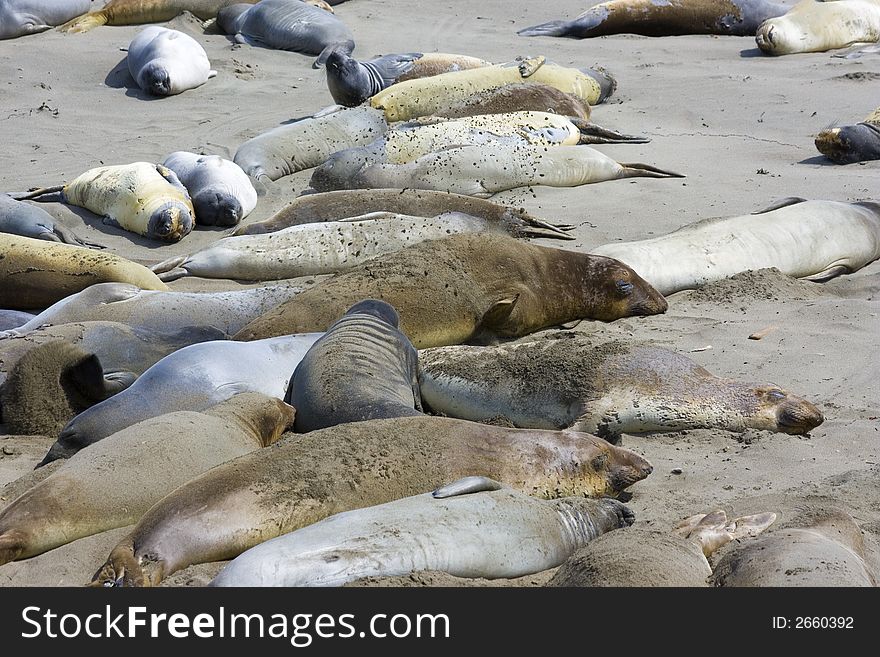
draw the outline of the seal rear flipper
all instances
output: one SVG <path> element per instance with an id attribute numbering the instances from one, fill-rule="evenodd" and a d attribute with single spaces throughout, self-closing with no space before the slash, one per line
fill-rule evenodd
<path id="1" fill-rule="evenodd" d="M 560 37 L 569 36 L 570 28 L 570 21 L 555 20 L 541 24 L 522 29 L 517 32 L 518 35 L 527 37 L 538 36 L 558 36 Z"/>
<path id="2" fill-rule="evenodd" d="M 63 185 L 34 189 L 24 193 L 10 193 L 8 194 L 12 199 L 20 201 L 33 199 L 50 194 L 57 193 L 63 193 L 64 185 Z"/>
<path id="3" fill-rule="evenodd" d="M 171 271 L 182 266 L 186 262 L 190 255 L 186 254 L 179 256 L 175 256 L 150 267 L 151 271 L 156 274 L 160 274 Z"/>
<path id="4" fill-rule="evenodd" d="M 480 343 L 491 342 L 495 340 L 498 336 L 497 329 L 502 326 L 509 318 L 515 307 L 520 295 L 518 293 L 512 297 L 504 298 L 492 304 L 479 321 L 475 329 L 470 342 Z"/>
<path id="5" fill-rule="evenodd" d="M 606 129 L 589 121 L 581 119 L 577 117 L 568 117 L 569 120 L 577 127 L 581 134 L 578 144 L 619 143 L 649 143 L 651 140 L 647 138 L 623 134 L 612 130 Z"/>
<path id="6" fill-rule="evenodd" d="M 112 550 L 107 560 L 93 576 L 89 586 L 94 587 L 139 587 L 150 586 L 154 583 L 146 575 L 134 553 L 133 547 L 129 541 L 125 541 Z"/>
<path id="7" fill-rule="evenodd" d="M 662 169 L 642 163 L 620 163 L 623 168 L 621 178 L 639 177 L 660 178 L 684 178 L 686 175 Z"/>
<path id="8" fill-rule="evenodd" d="M 83 33 L 100 26 L 104 25 L 108 22 L 108 18 L 103 11 L 98 11 L 85 14 L 71 20 L 59 27 L 60 32 Z"/>
<path id="9" fill-rule="evenodd" d="M 546 57 L 542 55 L 536 57 L 518 58 L 517 61 L 519 62 L 518 67 L 521 78 L 528 78 L 540 69 L 546 61 Z"/>
<path id="10" fill-rule="evenodd" d="M 337 50 L 345 54 L 350 56 L 356 46 L 353 40 L 347 40 L 346 41 L 333 43 L 326 46 L 314 61 L 312 65 L 313 70 L 323 67 L 331 54 Z"/>
<path id="11" fill-rule="evenodd" d="M 812 275 L 804 277 L 800 280 L 804 280 L 819 283 L 826 282 L 840 275 L 851 273 L 852 271 L 850 267 L 843 265 L 834 265 L 822 271 Z"/>
<path id="12" fill-rule="evenodd" d="M 62 386 L 66 388 L 71 387 L 77 391 L 85 400 L 93 405 L 104 400 L 128 387 L 138 378 L 133 372 L 119 371 L 105 374 L 103 368 L 97 355 L 91 353 L 89 356 L 63 371 L 61 377 Z"/>
<path id="13" fill-rule="evenodd" d="M 807 201 L 807 199 L 800 197 L 786 197 L 760 210 L 750 213 L 754 215 L 766 213 L 779 209 Z"/>
<path id="14" fill-rule="evenodd" d="M 733 520 L 727 528 L 734 540 L 749 537 L 755 537 L 771 526 L 777 518 L 777 514 L 772 511 L 763 513 L 740 517 Z"/>
<path id="15" fill-rule="evenodd" d="M 87 248 L 100 249 L 104 249 L 107 247 L 101 244 L 88 242 L 79 238 L 73 231 L 61 225 L 55 224 L 53 233 L 59 238 L 61 242 L 68 244 L 86 247 Z"/>
<path id="16" fill-rule="evenodd" d="M 442 486 L 433 491 L 432 496 L 437 499 L 440 499 L 469 494 L 478 492 L 498 490 L 502 488 L 502 484 L 488 477 L 482 476 L 470 476 Z"/>

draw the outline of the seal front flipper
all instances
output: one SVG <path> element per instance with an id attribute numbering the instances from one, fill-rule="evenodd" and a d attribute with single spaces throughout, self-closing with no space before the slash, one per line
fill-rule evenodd
<path id="1" fill-rule="evenodd" d="M 502 488 L 502 484 L 488 477 L 482 476 L 470 476 L 442 486 L 433 491 L 432 496 L 436 499 L 440 499 L 469 494 L 478 492 L 498 490 Z"/>
<path id="2" fill-rule="evenodd" d="M 761 214 L 770 212 L 782 208 L 798 204 L 798 203 L 807 202 L 807 199 L 800 197 L 786 197 L 781 199 L 762 209 L 754 211 L 750 214 Z"/>
<path id="3" fill-rule="evenodd" d="M 542 55 L 541 56 L 526 58 L 518 58 L 517 61 L 519 62 L 518 66 L 521 77 L 525 78 L 529 77 L 539 70 L 546 61 L 546 57 Z"/>
<path id="4" fill-rule="evenodd" d="M 185 186 L 183 185 L 174 171 L 160 164 L 156 164 L 156 171 L 166 180 L 185 195 L 188 200 L 190 198 L 189 193 Z"/>
<path id="5" fill-rule="evenodd" d="M 818 283 L 826 282 L 838 276 L 845 274 L 852 273 L 851 268 L 844 265 L 834 265 L 824 270 L 812 275 L 804 277 L 800 280 L 805 280 Z"/>
<path id="6" fill-rule="evenodd" d="M 664 178 L 684 178 L 686 174 L 682 174 L 662 169 L 642 163 L 621 163 L 622 169 L 622 178 L 637 177 Z"/>
<path id="7" fill-rule="evenodd" d="M 520 295 L 518 293 L 512 297 L 502 299 L 496 302 L 485 312 L 475 328 L 472 339 L 473 342 L 483 343 L 487 341 L 494 341 L 497 337 L 497 329 L 506 323 L 509 319 L 515 307 Z"/>
<path id="8" fill-rule="evenodd" d="M 25 193 L 9 193 L 9 196 L 15 200 L 21 201 L 35 199 L 41 196 L 60 192 L 63 196 L 64 185 L 55 186 L 35 189 Z"/>

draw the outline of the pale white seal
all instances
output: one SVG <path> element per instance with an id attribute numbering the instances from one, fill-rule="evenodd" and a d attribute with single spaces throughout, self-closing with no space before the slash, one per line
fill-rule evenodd
<path id="1" fill-rule="evenodd" d="M 158 96 L 174 95 L 202 85 L 210 78 L 216 76 L 216 71 L 212 70 L 206 52 L 195 39 L 179 31 L 158 26 L 149 26 L 139 33 L 129 45 L 127 61 L 130 73 L 141 89 L 150 94 Z"/>

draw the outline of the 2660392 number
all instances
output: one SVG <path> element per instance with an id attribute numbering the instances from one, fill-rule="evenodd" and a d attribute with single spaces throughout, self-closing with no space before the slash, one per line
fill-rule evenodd
<path id="1" fill-rule="evenodd" d="M 796 617 L 795 622 L 795 629 L 853 629 L 853 617 Z"/>

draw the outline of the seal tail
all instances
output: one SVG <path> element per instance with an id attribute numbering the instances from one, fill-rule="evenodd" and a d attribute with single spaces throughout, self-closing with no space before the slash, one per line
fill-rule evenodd
<path id="1" fill-rule="evenodd" d="M 556 20 L 522 29 L 517 32 L 518 35 L 527 37 L 538 36 L 554 36 L 563 37 L 569 35 L 569 21 Z"/>
<path id="2" fill-rule="evenodd" d="M 108 21 L 108 16 L 102 11 L 84 14 L 71 20 L 59 27 L 60 32 L 83 33 L 100 26 L 105 25 Z"/>
<path id="3" fill-rule="evenodd" d="M 318 69 L 323 67 L 332 53 L 338 50 L 342 51 L 345 54 L 350 56 L 355 47 L 355 43 L 351 39 L 346 41 L 333 43 L 326 46 L 312 64 L 312 69 Z"/>
<path id="4" fill-rule="evenodd" d="M 21 201 L 34 199 L 40 196 L 62 192 L 64 188 L 64 185 L 59 185 L 57 186 L 33 189 L 23 193 L 10 193 L 9 196 L 15 200 Z"/>
<path id="5" fill-rule="evenodd" d="M 79 238 L 75 233 L 66 227 L 55 224 L 54 232 L 63 243 L 95 249 L 104 249 L 107 247 L 101 244 L 88 242 Z"/>
<path id="6" fill-rule="evenodd" d="M 618 143 L 649 143 L 650 139 L 643 137 L 627 135 L 608 129 L 602 127 L 589 121 L 581 119 L 577 117 L 568 117 L 571 122 L 577 127 L 581 134 L 579 144 Z"/>
<path id="7" fill-rule="evenodd" d="M 687 177 L 683 174 L 669 171 L 641 163 L 620 163 L 622 167 L 620 178 L 644 177 L 657 178 L 682 178 Z"/>
<path id="8" fill-rule="evenodd" d="M 554 239 L 573 240 L 577 238 L 567 233 L 574 228 L 564 224 L 556 225 L 534 218 L 523 218 L 528 226 L 520 229 L 520 234 L 527 237 L 540 237 Z"/>

